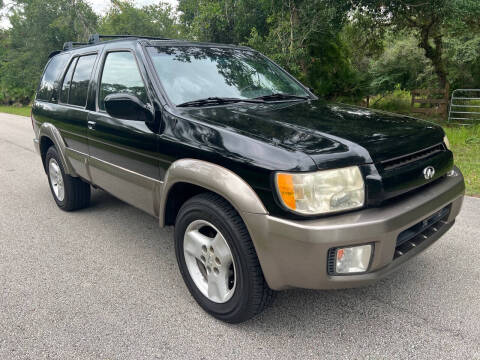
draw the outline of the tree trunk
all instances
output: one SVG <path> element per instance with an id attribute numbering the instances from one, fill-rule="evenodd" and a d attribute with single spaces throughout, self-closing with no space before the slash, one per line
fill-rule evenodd
<path id="1" fill-rule="evenodd" d="M 445 89 L 448 83 L 446 67 L 443 58 L 443 36 L 440 34 L 436 34 L 432 36 L 431 32 L 432 32 L 432 24 L 429 24 L 421 29 L 421 37 L 420 41 L 419 46 L 424 49 L 426 57 L 431 61 L 438 79 L 439 84 L 441 89 Z M 436 44 L 434 48 L 430 43 L 431 36 L 433 37 L 433 43 Z"/>
<path id="2" fill-rule="evenodd" d="M 290 51 L 290 56 L 292 55 L 294 47 L 294 28 L 295 10 L 296 12 L 295 5 L 291 3 L 293 2 L 291 1 L 289 1 L 290 21 L 290 43 L 289 47 Z"/>

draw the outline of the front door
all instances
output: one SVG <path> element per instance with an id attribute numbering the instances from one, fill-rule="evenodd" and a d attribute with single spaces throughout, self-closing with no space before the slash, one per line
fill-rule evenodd
<path id="1" fill-rule="evenodd" d="M 151 214 L 156 216 L 155 196 L 161 183 L 159 180 L 158 135 L 153 131 L 142 121 L 124 120 L 110 116 L 105 110 L 104 100 L 107 95 L 115 93 L 127 93 L 135 95 L 146 104 L 151 102 L 148 96 L 144 81 L 140 72 L 134 50 L 124 50 L 120 51 L 107 49 L 103 55 L 102 64 L 99 68 L 98 75 L 96 110 L 89 113 L 88 119 L 89 159 L 91 178 L 94 184 L 121 199 Z"/>

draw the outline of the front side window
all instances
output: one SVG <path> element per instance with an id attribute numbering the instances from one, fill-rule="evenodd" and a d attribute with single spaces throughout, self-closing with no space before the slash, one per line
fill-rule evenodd
<path id="1" fill-rule="evenodd" d="M 91 74 L 94 64 L 96 58 L 96 54 L 92 55 L 82 56 L 78 59 L 71 82 L 68 103 L 70 104 L 84 107 L 86 105 L 87 93 Z"/>
<path id="2" fill-rule="evenodd" d="M 48 63 L 40 84 L 38 89 L 36 99 L 50 101 L 52 96 L 53 91 L 55 87 L 55 83 L 60 76 L 60 74 L 63 70 L 66 63 L 69 58 L 67 54 L 61 54 L 53 57 Z"/>
<path id="3" fill-rule="evenodd" d="M 264 57 L 253 51 L 245 49 L 241 49 L 187 46 L 178 46 L 176 47 L 149 47 L 148 52 L 151 57 L 160 80 L 171 101 L 177 105 L 185 102 L 212 97 L 249 99 L 276 94 L 291 95 L 305 97 L 310 96 L 303 88 L 276 65 Z"/>
<path id="4" fill-rule="evenodd" d="M 134 56 L 131 52 L 112 52 L 107 54 L 104 65 L 100 86 L 98 103 L 100 110 L 105 110 L 105 104 L 104 100 L 107 95 L 115 93 L 128 93 L 136 96 L 143 102 L 147 104 L 148 100 L 145 87 Z"/>

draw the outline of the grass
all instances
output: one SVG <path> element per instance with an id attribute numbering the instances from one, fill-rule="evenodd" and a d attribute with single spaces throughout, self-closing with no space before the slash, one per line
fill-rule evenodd
<path id="1" fill-rule="evenodd" d="M 414 114 L 409 113 L 409 96 L 403 92 L 399 91 L 392 97 L 387 97 L 378 101 L 374 106 L 386 110 L 394 112 L 402 113 L 416 117 L 425 118 L 426 120 L 433 121 L 442 125 L 446 132 L 450 142 L 455 158 L 455 163 L 462 171 L 464 175 L 466 184 L 466 191 L 468 195 L 480 196 L 480 122 L 478 125 L 460 126 L 447 124 L 437 116 L 430 116 L 416 113 Z M 22 107 L 0 106 L 0 112 L 2 112 L 30 117 L 30 107 Z"/>
<path id="2" fill-rule="evenodd" d="M 19 107 L 10 106 L 6 106 L 0 105 L 0 112 L 6 113 L 23 116 L 29 117 L 30 115 L 31 107 L 27 106 Z"/>
<path id="3" fill-rule="evenodd" d="M 480 124 L 473 126 L 466 126 L 444 127 L 451 145 L 454 155 L 456 164 L 461 170 L 465 178 L 466 186 L 466 191 L 468 195 L 480 196 Z"/>

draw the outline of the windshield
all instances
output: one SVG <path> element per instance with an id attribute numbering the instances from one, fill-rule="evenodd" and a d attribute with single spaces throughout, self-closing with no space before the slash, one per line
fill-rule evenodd
<path id="1" fill-rule="evenodd" d="M 160 80 L 171 101 L 177 105 L 186 102 L 214 97 L 248 99 L 275 94 L 285 94 L 306 97 L 310 96 L 297 82 L 292 79 L 276 65 L 264 57 L 252 51 L 228 48 L 202 47 L 189 46 L 187 47 L 179 46 L 177 47 L 149 47 L 148 51 L 152 59 Z"/>

